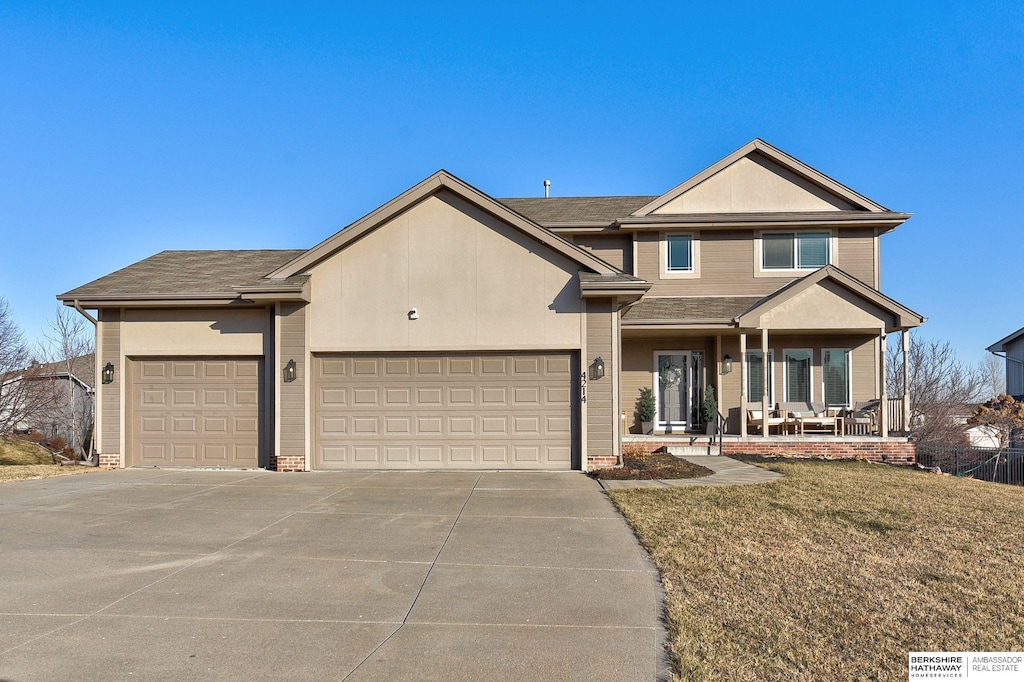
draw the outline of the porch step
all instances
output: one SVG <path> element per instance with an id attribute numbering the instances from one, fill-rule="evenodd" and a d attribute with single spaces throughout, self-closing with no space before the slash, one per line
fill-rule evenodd
<path id="1" fill-rule="evenodd" d="M 686 456 L 705 455 L 709 455 L 707 443 L 700 445 L 665 445 L 667 451 L 674 456 L 679 457 Z M 717 447 L 713 452 L 717 455 Z"/>

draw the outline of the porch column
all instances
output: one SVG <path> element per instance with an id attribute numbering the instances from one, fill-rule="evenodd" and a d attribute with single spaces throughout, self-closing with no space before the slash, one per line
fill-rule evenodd
<path id="1" fill-rule="evenodd" d="M 739 352 L 740 374 L 741 383 L 740 390 L 740 437 L 747 437 L 747 398 L 746 394 L 747 384 L 747 374 L 748 370 L 746 360 L 746 333 L 741 331 L 739 337 Z"/>
<path id="2" fill-rule="evenodd" d="M 763 328 L 761 335 L 762 369 L 762 431 L 762 437 L 767 438 L 769 434 L 768 421 L 768 416 L 770 408 L 768 388 L 769 364 L 768 360 L 769 356 L 768 349 L 768 328 Z"/>
<path id="3" fill-rule="evenodd" d="M 889 433 L 888 415 L 887 394 L 886 381 L 887 383 L 886 368 L 887 344 L 885 330 L 881 329 L 879 337 L 880 359 L 880 384 L 879 421 L 880 437 L 888 437 Z"/>
<path id="4" fill-rule="evenodd" d="M 909 352 L 911 340 L 909 330 L 905 329 L 901 331 L 902 341 L 903 369 L 903 427 L 904 433 L 909 433 L 911 412 L 910 405 L 911 400 L 909 386 L 910 386 L 909 369 Z"/>
<path id="5" fill-rule="evenodd" d="M 716 356 L 715 365 L 718 369 L 715 376 L 716 398 L 716 410 L 721 415 L 723 407 L 723 383 L 724 383 L 722 371 L 722 338 L 720 334 L 716 335 L 715 348 L 715 354 Z M 717 432 L 717 415 L 715 416 Z M 724 430 L 725 425 L 722 425 Z"/>

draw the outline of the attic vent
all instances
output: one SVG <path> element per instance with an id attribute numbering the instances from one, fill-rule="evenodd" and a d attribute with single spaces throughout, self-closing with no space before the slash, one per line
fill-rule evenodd
<path id="1" fill-rule="evenodd" d="M 549 179 L 545 179 L 543 182 L 544 188 L 544 196 L 545 198 L 549 198 L 549 190 L 551 185 L 551 181 Z"/>

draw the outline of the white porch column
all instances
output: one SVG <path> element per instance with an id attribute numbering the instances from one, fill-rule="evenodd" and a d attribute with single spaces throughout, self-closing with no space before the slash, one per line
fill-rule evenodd
<path id="1" fill-rule="evenodd" d="M 886 369 L 887 343 L 885 329 L 880 330 L 879 344 L 880 352 L 880 386 L 881 390 L 879 408 L 879 421 L 880 435 L 887 438 L 889 434 L 887 395 L 886 381 L 887 383 Z"/>
<path id="2" fill-rule="evenodd" d="M 769 401 L 770 398 L 768 390 L 769 363 L 768 360 L 769 355 L 768 348 L 768 328 L 763 328 L 761 335 L 762 369 L 762 416 L 763 420 L 762 425 L 762 436 L 767 438 L 769 434 L 768 421 L 768 415 L 771 408 Z"/>
<path id="3" fill-rule="evenodd" d="M 747 398 L 746 394 L 747 384 L 747 374 L 748 370 L 746 360 L 746 333 L 741 331 L 739 337 L 739 352 L 740 374 L 741 383 L 740 390 L 740 437 L 747 437 L 747 413 L 746 406 Z"/>
<path id="4" fill-rule="evenodd" d="M 903 329 L 901 335 L 902 339 L 903 363 L 903 427 L 905 433 L 909 432 L 911 412 L 910 405 L 911 400 L 909 386 L 910 388 L 909 367 L 909 354 L 911 339 L 909 330 Z"/>

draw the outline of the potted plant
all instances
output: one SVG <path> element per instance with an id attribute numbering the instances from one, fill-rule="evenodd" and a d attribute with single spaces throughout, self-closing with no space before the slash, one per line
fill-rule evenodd
<path id="1" fill-rule="evenodd" d="M 636 404 L 636 414 L 638 419 L 641 423 L 642 433 L 647 434 L 653 433 L 655 414 L 655 399 L 653 391 L 650 387 L 644 387 L 640 389 L 640 394 Z"/>
<path id="2" fill-rule="evenodd" d="M 717 423 L 718 410 L 714 387 L 709 384 L 705 388 L 702 410 L 705 422 L 707 435 L 714 435 Z"/>

